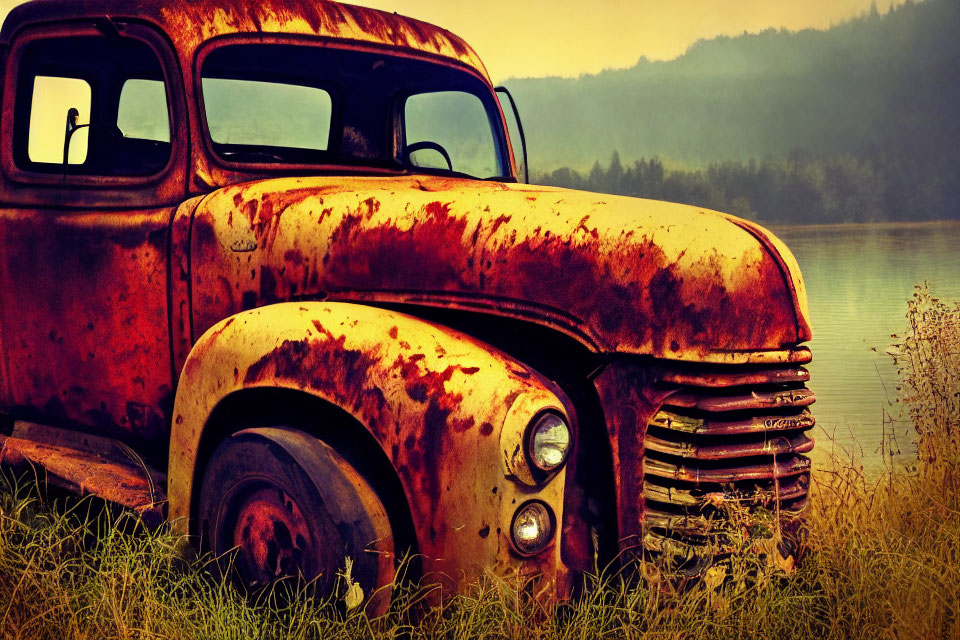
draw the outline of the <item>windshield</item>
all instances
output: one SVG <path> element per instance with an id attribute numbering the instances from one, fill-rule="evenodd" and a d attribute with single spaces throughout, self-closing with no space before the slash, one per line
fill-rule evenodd
<path id="1" fill-rule="evenodd" d="M 431 62 L 376 53 L 303 45 L 258 43 L 221 45 L 204 58 L 201 68 L 201 85 L 206 125 L 212 149 L 225 162 L 264 165 L 353 165 L 419 172 L 447 173 L 478 178 L 510 178 L 504 137 L 491 91 L 482 81 L 467 72 Z"/>

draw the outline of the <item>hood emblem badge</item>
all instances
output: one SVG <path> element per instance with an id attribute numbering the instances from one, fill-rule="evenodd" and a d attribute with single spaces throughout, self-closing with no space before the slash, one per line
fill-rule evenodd
<path id="1" fill-rule="evenodd" d="M 238 252 L 248 252 L 256 250 L 258 247 L 256 240 L 247 238 L 235 241 L 230 245 L 231 251 Z"/>

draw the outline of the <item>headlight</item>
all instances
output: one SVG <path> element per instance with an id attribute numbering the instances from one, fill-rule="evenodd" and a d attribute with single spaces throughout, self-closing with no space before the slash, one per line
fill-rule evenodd
<path id="1" fill-rule="evenodd" d="M 571 442 L 571 432 L 564 419 L 556 413 L 546 412 L 537 418 L 531 429 L 528 441 L 529 457 L 533 464 L 542 471 L 549 472 L 561 466 L 569 453 Z"/>
<path id="2" fill-rule="evenodd" d="M 542 502 L 533 501 L 524 504 L 515 513 L 511 527 L 511 534 L 514 545 L 519 552 L 526 555 L 532 555 L 538 553 L 547 547 L 553 536 L 553 519 L 549 508 Z"/>

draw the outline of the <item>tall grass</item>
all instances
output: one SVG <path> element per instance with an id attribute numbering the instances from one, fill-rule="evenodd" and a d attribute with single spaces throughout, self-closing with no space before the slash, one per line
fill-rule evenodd
<path id="1" fill-rule="evenodd" d="M 942 304 L 920 288 L 907 310 L 910 329 L 894 346 L 904 379 L 902 396 L 915 422 L 918 453 L 917 467 L 867 476 L 855 462 L 838 457 L 815 477 L 804 561 L 789 575 L 762 553 L 744 553 L 679 595 L 663 584 L 615 574 L 587 577 L 588 586 L 580 600 L 548 607 L 527 597 L 522 585 L 488 575 L 477 581 L 469 593 L 428 608 L 428 589 L 400 587 L 388 614 L 373 621 L 357 609 L 347 610 L 341 597 L 325 603 L 302 593 L 283 593 L 283 586 L 250 599 L 204 571 L 204 559 L 184 560 L 179 540 L 167 530 L 147 531 L 129 515 L 117 515 L 89 500 L 43 498 L 35 483 L 0 477 L 0 638 L 14 638 L 572 638 L 960 638 L 960 366 L 960 309 Z"/>

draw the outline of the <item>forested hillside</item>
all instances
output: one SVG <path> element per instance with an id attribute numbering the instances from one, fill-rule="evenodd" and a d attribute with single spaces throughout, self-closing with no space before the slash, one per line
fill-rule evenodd
<path id="1" fill-rule="evenodd" d="M 639 61 L 635 67 L 572 79 L 516 79 L 505 82 L 517 98 L 525 124 L 532 172 L 539 182 L 689 202 L 772 222 L 868 221 L 890 219 L 939 219 L 960 217 L 960 2 L 953 0 L 908 2 L 883 15 L 872 13 L 824 31 L 773 31 L 698 42 L 682 57 L 666 62 Z"/>

